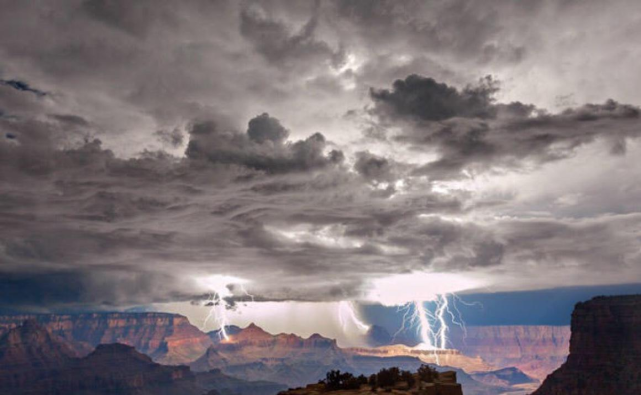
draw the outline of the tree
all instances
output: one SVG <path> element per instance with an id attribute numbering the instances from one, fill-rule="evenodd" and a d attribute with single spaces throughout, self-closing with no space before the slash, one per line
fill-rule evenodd
<path id="1" fill-rule="evenodd" d="M 423 364 L 419 368 L 417 372 L 418 374 L 419 380 L 422 381 L 430 383 L 434 382 L 434 380 L 438 378 L 438 372 L 433 368 L 428 365 Z"/>
<path id="2" fill-rule="evenodd" d="M 333 391 L 345 389 L 359 389 L 362 383 L 366 383 L 367 379 L 362 375 L 358 377 L 354 377 L 351 373 L 346 372 L 341 374 L 340 370 L 331 370 L 326 374 L 326 378 L 321 382 L 324 384 L 327 391 Z"/>
<path id="3" fill-rule="evenodd" d="M 400 377 L 401 381 L 402 381 L 406 382 L 407 386 L 408 390 L 409 389 L 413 388 L 416 382 L 414 376 L 411 372 L 403 370 L 404 371 L 401 371 Z"/>
<path id="4" fill-rule="evenodd" d="M 400 379 L 400 369 L 396 367 L 392 367 L 388 369 L 381 369 L 377 375 L 376 380 L 378 386 L 383 387 L 391 387 L 395 385 Z"/>

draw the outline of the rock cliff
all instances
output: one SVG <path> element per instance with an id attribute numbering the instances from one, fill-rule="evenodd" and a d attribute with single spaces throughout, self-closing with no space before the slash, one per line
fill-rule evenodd
<path id="1" fill-rule="evenodd" d="M 296 387 L 315 382 L 324 377 L 328 371 L 337 369 L 355 374 L 369 375 L 377 372 L 381 369 L 395 366 L 405 370 L 416 371 L 424 362 L 420 357 L 425 357 L 431 361 L 434 357 L 433 352 L 418 352 L 407 346 L 389 346 L 378 349 L 343 349 L 338 347 L 335 340 L 322 337 L 317 334 L 305 339 L 292 334 L 282 334 L 272 335 L 253 324 L 246 328 L 228 332 L 229 340 L 218 341 L 200 358 L 190 365 L 195 371 L 219 369 L 226 374 L 246 380 L 267 380 L 285 384 L 290 387 Z M 507 391 L 510 388 L 484 384 L 475 380 L 461 369 L 455 369 L 466 389 L 466 395 L 488 395 Z M 445 350 L 439 356 L 451 362 L 472 361 L 455 350 Z"/>
<path id="2" fill-rule="evenodd" d="M 21 326 L 12 329 L 0 338 L 0 393 L 19 395 L 25 394 L 34 395 L 68 394 L 83 395 L 122 394 L 149 395 L 155 394 L 174 395 L 201 395 L 206 391 L 197 385 L 193 373 L 185 366 L 165 366 L 152 362 L 150 358 L 137 352 L 133 347 L 120 344 L 100 345 L 90 354 L 83 358 L 74 358 L 71 349 L 59 338 L 53 335 L 38 323 L 32 320 Z"/>
<path id="3" fill-rule="evenodd" d="M 547 377 L 541 386 L 533 395 L 641 395 L 641 294 L 632 296 L 598 297 L 586 302 L 577 304 L 572 316 L 570 350 L 567 362 Z"/>
<path id="4" fill-rule="evenodd" d="M 454 327 L 450 335 L 450 341 L 453 348 L 460 350 L 463 354 L 471 356 L 478 356 L 492 365 L 501 368 L 516 367 L 528 375 L 541 380 L 561 365 L 565 360 L 569 351 L 570 326 L 470 326 L 463 331 Z"/>
<path id="5" fill-rule="evenodd" d="M 120 343 L 132 346 L 141 352 L 148 355 L 156 362 L 168 364 L 185 364 L 203 355 L 209 346 L 213 344 L 209 336 L 190 324 L 186 317 L 180 315 L 163 313 L 94 313 L 90 314 L 64 315 L 38 315 L 0 316 L 0 335 L 20 325 L 24 321 L 30 319 L 37 320 L 53 334 L 59 336 L 69 343 L 79 355 L 86 355 L 99 344 Z"/>

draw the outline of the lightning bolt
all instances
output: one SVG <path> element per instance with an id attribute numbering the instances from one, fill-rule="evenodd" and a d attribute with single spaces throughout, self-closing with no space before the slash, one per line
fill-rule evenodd
<path id="1" fill-rule="evenodd" d="M 399 308 L 403 313 L 400 329 L 394 335 L 394 339 L 402 332 L 410 328 L 415 328 L 417 334 L 421 342 L 415 348 L 419 350 L 428 350 L 433 351 L 437 364 L 439 364 L 439 354 L 436 350 L 443 350 L 447 348 L 449 342 L 448 338 L 448 334 L 450 330 L 447 317 L 453 325 L 459 326 L 465 332 L 465 325 L 461 313 L 456 304 L 460 298 L 454 294 L 439 294 L 435 300 L 430 301 L 434 306 L 432 310 L 426 307 L 426 301 L 416 301 L 407 303 Z"/>
<path id="2" fill-rule="evenodd" d="M 212 292 L 207 304 L 207 305 L 211 305 L 211 309 L 203 322 L 201 329 L 205 328 L 208 322 L 213 319 L 216 323 L 219 328 L 218 335 L 221 341 L 229 341 L 230 339 L 226 331 L 226 327 L 227 327 L 229 323 L 226 312 L 227 308 L 226 303 L 220 296 L 220 294 L 214 291 Z"/>
<path id="3" fill-rule="evenodd" d="M 370 326 L 366 324 L 357 317 L 354 307 L 352 303 L 348 301 L 341 301 L 339 304 L 339 311 L 338 316 L 340 324 L 345 332 L 349 323 L 352 323 L 360 332 L 365 333 L 370 329 Z"/>
<path id="4" fill-rule="evenodd" d="M 199 285 L 209 290 L 210 296 L 205 305 L 211 307 L 201 327 L 203 331 L 207 324 L 210 320 L 214 320 L 219 328 L 218 334 L 221 341 L 229 341 L 230 338 L 227 332 L 227 328 L 229 321 L 227 314 L 227 310 L 235 308 L 235 305 L 231 299 L 234 295 L 233 288 L 238 287 L 242 293 L 250 297 L 253 303 L 255 297 L 249 294 L 244 286 L 248 281 L 244 279 L 236 277 L 223 275 L 212 275 L 210 276 L 197 278 L 196 280 Z"/>

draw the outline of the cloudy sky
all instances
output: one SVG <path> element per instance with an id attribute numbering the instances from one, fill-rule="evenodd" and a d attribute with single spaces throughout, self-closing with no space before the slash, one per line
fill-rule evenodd
<path id="1" fill-rule="evenodd" d="M 333 302 L 345 300 L 391 304 L 451 291 L 484 293 L 637 282 L 641 281 L 641 73 L 641 7 L 636 0 L 594 1 L 290 1 L 18 1 L 5 0 L 0 17 L 0 307 L 41 311 L 88 306 L 106 309 L 194 301 L 224 287 L 232 300 L 252 295 L 256 301 Z"/>

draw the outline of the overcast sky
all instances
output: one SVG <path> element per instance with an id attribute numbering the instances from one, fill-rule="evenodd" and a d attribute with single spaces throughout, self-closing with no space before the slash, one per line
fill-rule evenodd
<path id="1" fill-rule="evenodd" d="M 107 308 L 196 300 L 211 291 L 211 276 L 234 276 L 256 300 L 329 302 L 347 300 L 389 303 L 384 284 L 419 293 L 432 290 L 477 292 L 520 291 L 569 286 L 628 283 L 641 281 L 641 42 L 641 5 L 636 1 L 320 1 L 4 1 L 0 5 L 0 303 L 3 308 L 42 310 L 80 306 Z M 409 273 L 432 273 L 421 285 L 405 281 Z M 232 297 L 245 297 L 239 286 L 231 286 Z"/>

